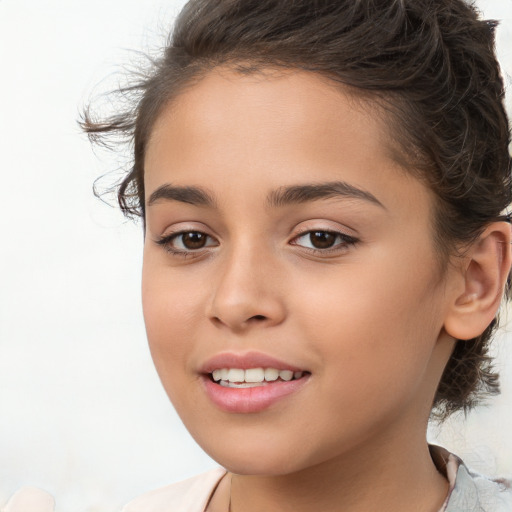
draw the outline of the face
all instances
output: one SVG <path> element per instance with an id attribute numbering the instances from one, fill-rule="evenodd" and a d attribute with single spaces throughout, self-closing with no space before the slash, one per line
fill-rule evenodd
<path id="1" fill-rule="evenodd" d="M 185 425 L 204 450 L 228 469 L 243 474 L 285 474 L 343 457 L 360 447 L 403 441 L 403 432 L 423 434 L 433 395 L 451 347 L 442 327 L 447 308 L 445 275 L 440 272 L 433 246 L 431 194 L 421 183 L 407 174 L 393 159 L 382 117 L 314 74 L 292 71 L 275 75 L 243 76 L 227 70 L 215 70 L 175 99 L 158 118 L 148 144 L 145 168 L 147 220 L 143 274 L 143 307 L 151 353 L 163 385 Z"/>

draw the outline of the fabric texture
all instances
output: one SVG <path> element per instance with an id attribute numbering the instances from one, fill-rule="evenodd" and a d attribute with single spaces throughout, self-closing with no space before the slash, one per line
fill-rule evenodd
<path id="1" fill-rule="evenodd" d="M 430 453 L 439 471 L 448 479 L 450 485 L 448 495 L 445 502 L 439 512 L 512 512 L 512 493 L 511 482 L 503 479 L 491 479 L 467 468 L 459 457 L 438 446 L 430 445 Z"/>
<path id="2" fill-rule="evenodd" d="M 208 472 L 193 477 L 188 479 L 147 493 L 134 499 L 121 510 L 124 512 L 204 512 L 211 495 L 226 472 L 223 468 L 217 468 Z"/>
<path id="3" fill-rule="evenodd" d="M 440 472 L 446 476 L 450 485 L 448 495 L 445 502 L 438 512 L 512 512 L 512 497 L 511 482 L 504 480 L 493 480 L 468 469 L 459 457 L 438 446 L 431 445 L 430 449 L 432 457 Z M 219 482 L 226 473 L 224 469 L 218 468 L 208 472 L 145 494 L 135 499 L 123 508 L 121 512 L 204 512 L 210 498 Z"/>

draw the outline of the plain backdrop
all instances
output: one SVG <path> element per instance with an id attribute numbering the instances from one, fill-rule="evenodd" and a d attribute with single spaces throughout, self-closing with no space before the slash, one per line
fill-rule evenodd
<path id="1" fill-rule="evenodd" d="M 112 157 L 94 154 L 76 124 L 80 110 L 91 95 L 113 84 L 122 67 L 137 57 L 127 49 L 153 51 L 163 45 L 166 33 L 183 2 L 175 0 L 0 0 L 0 208 L 0 506 L 20 485 L 41 485 L 57 498 L 57 511 L 114 511 L 135 495 L 216 466 L 192 441 L 167 400 L 152 365 L 146 343 L 139 294 L 142 242 L 141 226 L 124 220 L 120 213 L 92 196 L 92 181 L 117 165 Z M 512 335 L 503 332 L 498 342 L 498 364 L 503 370 L 504 393 L 490 405 L 466 419 L 456 418 L 441 428 L 432 428 L 429 435 L 465 457 L 468 463 L 489 474 L 512 473 Z M 498 32 L 498 51 L 509 90 L 507 104 L 512 111 L 512 0 L 483 0 L 478 3 L 486 16 L 503 20 Z"/>

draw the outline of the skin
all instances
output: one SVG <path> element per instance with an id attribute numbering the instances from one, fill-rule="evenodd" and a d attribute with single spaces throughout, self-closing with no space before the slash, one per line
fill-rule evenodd
<path id="1" fill-rule="evenodd" d="M 444 326 L 453 316 L 454 305 L 464 294 L 466 283 L 459 267 L 449 266 L 443 274 L 435 252 L 431 222 L 434 202 L 430 191 L 395 162 L 384 118 L 318 76 L 304 72 L 244 76 L 218 68 L 179 95 L 159 116 L 148 144 L 145 163 L 146 200 L 162 185 L 203 187 L 216 199 L 216 206 L 195 205 L 162 198 L 147 206 L 142 292 L 145 321 L 152 355 L 165 390 L 191 434 L 207 453 L 232 473 L 232 512 L 274 511 L 436 511 L 442 505 L 449 487 L 430 459 L 425 432 L 435 390 L 455 342 Z M 249 350 L 260 351 L 312 372 L 304 388 L 259 413 L 239 414 L 222 411 L 205 395 L 198 368 L 218 352 L 244 353 Z M 283 186 L 341 181 L 373 195 L 380 204 L 361 197 L 333 197 L 280 206 L 268 206 L 267 195 Z M 187 252 L 174 255 L 155 241 L 180 230 L 208 234 L 206 247 L 187 250 L 179 236 L 166 245 Z M 334 249 L 313 252 L 308 230 L 340 232 L 358 241 L 350 243 L 337 236 Z M 229 474 L 220 484 L 209 505 L 210 512 L 227 512 L 230 489 Z"/>

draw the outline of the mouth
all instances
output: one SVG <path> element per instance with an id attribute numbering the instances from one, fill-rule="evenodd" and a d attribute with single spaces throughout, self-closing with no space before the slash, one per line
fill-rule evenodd
<path id="1" fill-rule="evenodd" d="M 204 391 L 209 399 L 216 407 L 225 412 L 238 414 L 257 413 L 267 410 L 281 410 L 275 409 L 274 404 L 293 403 L 300 395 L 302 390 L 308 387 L 311 375 L 310 371 L 259 352 L 250 351 L 245 353 L 238 353 L 227 352 L 218 354 L 206 362 L 199 370 Z"/>
<path id="2" fill-rule="evenodd" d="M 218 368 L 207 374 L 211 382 L 213 382 L 223 387 L 240 389 L 267 386 L 273 383 L 288 382 L 301 379 L 310 373 L 306 371 L 295 371 L 287 369 L 268 368 L 259 367 L 255 368 Z"/>

